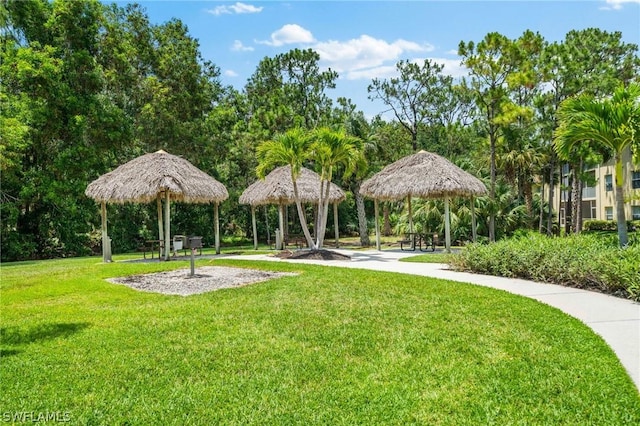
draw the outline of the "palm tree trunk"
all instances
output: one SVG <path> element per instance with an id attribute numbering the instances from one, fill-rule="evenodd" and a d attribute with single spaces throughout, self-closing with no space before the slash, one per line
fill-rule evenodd
<path id="1" fill-rule="evenodd" d="M 360 182 L 358 181 L 353 184 L 353 192 L 356 204 L 357 210 L 358 222 L 360 241 L 362 247 L 369 247 L 371 243 L 369 238 L 368 231 L 367 221 L 365 209 L 364 198 L 360 193 Z"/>
<path id="2" fill-rule="evenodd" d="M 540 188 L 539 197 L 540 201 L 539 202 L 539 208 L 538 229 L 540 234 L 544 233 L 543 232 L 544 212 L 544 176 L 542 176 L 542 182 Z"/>
<path id="3" fill-rule="evenodd" d="M 324 187 L 324 194 L 322 198 L 322 206 L 320 219 L 319 224 L 319 231 L 317 238 L 317 248 L 321 249 L 323 245 L 325 236 L 328 217 L 329 194 L 330 188 L 330 181 L 326 181 Z"/>
<path id="4" fill-rule="evenodd" d="M 296 180 L 292 178 L 293 187 L 294 193 L 294 197 L 302 230 L 308 245 L 309 249 L 315 250 L 316 246 L 310 234 L 307 224 L 304 212 L 300 200 Z"/>
<path id="5" fill-rule="evenodd" d="M 553 215 L 554 193 L 554 181 L 555 165 L 555 161 L 556 157 L 554 152 L 552 152 L 550 163 L 549 189 L 548 202 L 547 227 L 547 235 L 551 236 L 553 232 Z"/>
<path id="6" fill-rule="evenodd" d="M 389 207 L 389 203 L 387 202 L 383 202 L 383 236 L 387 236 L 391 235 L 390 217 Z"/>
<path id="7" fill-rule="evenodd" d="M 615 189 L 616 207 L 617 227 L 620 247 L 625 248 L 628 244 L 627 228 L 624 207 L 623 178 L 623 167 L 620 153 L 617 153 L 615 157 L 616 164 L 615 165 Z"/>

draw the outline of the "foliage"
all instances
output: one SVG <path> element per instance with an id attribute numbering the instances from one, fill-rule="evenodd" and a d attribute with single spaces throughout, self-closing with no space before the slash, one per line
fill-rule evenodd
<path id="1" fill-rule="evenodd" d="M 457 256 L 451 258 L 451 263 L 456 269 L 467 270 L 479 273 L 509 277 L 514 277 L 581 288 L 591 289 L 640 300 L 640 244 L 635 244 L 625 249 L 616 248 L 615 240 L 597 235 L 572 235 L 561 238 L 552 238 L 532 233 L 525 234 L 490 245 L 473 244 L 468 246 Z"/>
<path id="2" fill-rule="evenodd" d="M 418 149 L 427 149 L 481 171 L 491 185 L 493 197 L 477 201 L 479 232 L 491 239 L 509 235 L 520 226 L 533 227 L 536 207 L 532 184 L 555 182 L 558 163 L 550 138 L 558 124 L 556 111 L 563 100 L 583 92 L 603 100 L 619 86 L 628 87 L 639 78 L 640 60 L 636 44 L 624 43 L 621 33 L 591 28 L 569 32 L 562 41 L 547 43 L 540 34 L 527 31 L 514 40 L 492 31 L 479 41 L 460 42 L 459 51 L 472 77 L 455 83 L 436 62 L 413 63 L 403 59 L 397 63 L 398 77 L 372 81 L 369 92 L 395 108 L 395 119 L 368 118 L 348 99 L 330 99 L 340 75 L 322 67 L 318 51 L 296 49 L 261 60 L 242 91 L 221 85 L 219 67 L 203 58 L 197 41 L 178 18 L 154 25 L 141 5 L 87 1 L 5 0 L 0 8 L 0 101 L 2 105 L 0 147 L 0 249 L 2 261 L 80 255 L 95 251 L 95 232 L 101 225 L 97 205 L 83 195 L 88 182 L 143 153 L 164 149 L 181 156 L 226 185 L 231 197 L 220 208 L 223 235 L 251 235 L 250 209 L 238 205 L 238 195 L 256 179 L 256 146 L 297 126 L 307 131 L 324 127 L 340 130 L 363 141 L 365 158 L 351 177 L 336 176 L 335 182 L 353 195 L 362 245 L 368 245 L 367 218 L 372 216 L 373 203 L 359 195 L 359 184 L 382 167 Z M 109 225 L 114 253 L 135 249 L 138 237 L 157 235 L 154 205 L 109 206 Z M 206 243 L 212 239 L 211 206 L 179 205 L 172 214 L 177 232 L 202 235 Z M 356 229 L 352 204 L 342 204 L 339 214 L 348 231 Z M 461 240 L 470 230 L 467 211 L 456 211 Z M 545 200 L 548 230 L 553 229 L 552 192 Z M 383 202 L 383 221 L 387 227 L 397 206 Z M 270 224 L 275 223 L 275 210 L 267 207 Z M 259 221 L 260 234 L 265 236 L 268 226 Z"/>
<path id="3" fill-rule="evenodd" d="M 623 193 L 624 177 L 622 158 L 623 153 L 630 148 L 637 149 L 640 145 L 640 140 L 637 135 L 640 134 L 640 85 L 633 83 L 627 86 L 619 86 L 610 98 L 602 99 L 595 99 L 592 95 L 584 94 L 577 97 L 568 99 L 562 103 L 558 112 L 560 124 L 555 134 L 554 146 L 559 156 L 569 158 L 576 154 L 576 147 L 588 147 L 605 157 L 613 157 L 615 161 L 614 183 L 619 242 L 621 247 L 626 246 L 628 242 Z M 578 155 L 584 155 L 584 151 L 578 150 Z"/>
<path id="4" fill-rule="evenodd" d="M 475 424 L 491 422 L 498 424 L 637 424 L 640 420 L 640 401 L 634 385 L 607 344 L 581 322 L 535 301 L 487 288 L 407 275 L 296 264 L 219 260 L 197 260 L 197 266 L 220 265 L 295 272 L 299 275 L 253 285 L 185 297 L 146 293 L 106 282 L 105 278 L 188 267 L 188 262 L 100 264 L 93 258 L 30 262 L 3 266 L 0 330 L 3 379 L 0 383 L 0 403 L 6 412 L 42 412 L 42 407 L 68 412 L 74 424 L 152 424 L 163 418 L 167 424 L 223 423 L 228 424 L 392 424 Z"/>

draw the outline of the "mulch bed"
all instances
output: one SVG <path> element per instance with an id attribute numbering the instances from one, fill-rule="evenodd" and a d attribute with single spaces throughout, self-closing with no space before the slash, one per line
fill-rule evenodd
<path id="1" fill-rule="evenodd" d="M 281 251 L 273 256 L 283 259 L 291 259 L 293 260 L 298 259 L 305 260 L 303 259 L 316 260 L 351 260 L 351 257 L 337 252 L 324 249 L 318 250 L 313 250 L 304 249 L 300 250 L 293 251 L 289 250 L 285 250 Z"/>

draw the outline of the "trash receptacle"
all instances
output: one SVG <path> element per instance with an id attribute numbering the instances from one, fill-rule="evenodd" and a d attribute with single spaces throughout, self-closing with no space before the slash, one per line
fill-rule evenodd
<path id="1" fill-rule="evenodd" d="M 174 257 L 176 256 L 178 251 L 183 249 L 186 237 L 182 235 L 174 235 L 173 240 L 173 247 Z"/>
<path id="2" fill-rule="evenodd" d="M 277 250 L 281 250 L 282 248 L 282 239 L 281 234 L 279 229 L 276 229 L 275 232 L 275 241 L 276 239 L 275 245 Z"/>

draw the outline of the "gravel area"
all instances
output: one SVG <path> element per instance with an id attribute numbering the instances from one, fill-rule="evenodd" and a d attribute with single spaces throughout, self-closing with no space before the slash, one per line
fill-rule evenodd
<path id="1" fill-rule="evenodd" d="M 157 273 L 107 279 L 112 283 L 125 285 L 137 290 L 164 294 L 185 296 L 213 291 L 220 289 L 238 287 L 285 276 L 292 276 L 298 274 L 290 273 L 269 272 L 251 269 L 223 267 L 197 267 L 193 277 L 190 276 L 190 269 L 183 269 Z"/>

